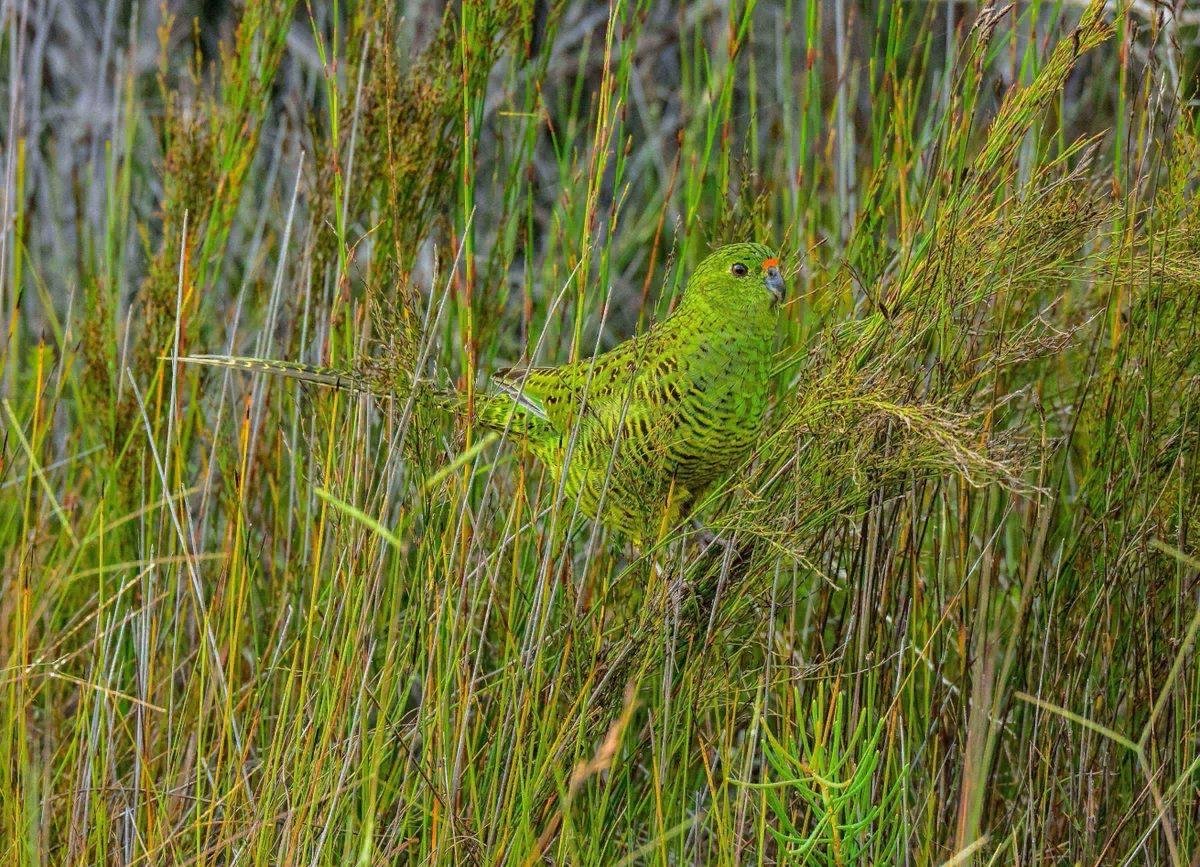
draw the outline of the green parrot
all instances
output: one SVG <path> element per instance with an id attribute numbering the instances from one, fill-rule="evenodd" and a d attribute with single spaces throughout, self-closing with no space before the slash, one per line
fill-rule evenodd
<path id="1" fill-rule="evenodd" d="M 629 536 L 639 547 L 653 541 L 691 511 L 701 494 L 743 461 L 758 439 L 768 402 L 769 380 L 777 311 L 786 294 L 777 256 L 762 244 L 740 243 L 720 247 L 702 261 L 691 276 L 680 303 L 670 315 L 642 333 L 593 358 L 561 366 L 498 370 L 491 378 L 492 387 L 475 396 L 475 422 L 525 445 L 546 467 L 584 513 Z M 269 372 L 340 388 L 375 391 L 363 377 L 352 372 L 258 359 L 199 355 L 178 359 L 183 362 Z M 438 402 L 456 412 L 465 409 L 459 394 L 438 393 Z"/>

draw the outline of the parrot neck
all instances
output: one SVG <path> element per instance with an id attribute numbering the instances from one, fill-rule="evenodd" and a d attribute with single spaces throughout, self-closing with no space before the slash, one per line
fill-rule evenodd
<path id="1" fill-rule="evenodd" d="M 728 335 L 733 342 L 770 340 L 774 336 L 777 314 L 773 308 L 765 304 L 748 309 L 744 308 L 732 311 L 724 305 L 716 304 L 710 298 L 700 295 L 689 297 L 686 293 L 671 319 L 679 320 L 678 327 L 710 334 Z"/>

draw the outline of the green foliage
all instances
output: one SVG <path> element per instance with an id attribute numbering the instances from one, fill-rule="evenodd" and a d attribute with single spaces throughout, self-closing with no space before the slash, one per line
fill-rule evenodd
<path id="1" fill-rule="evenodd" d="M 1186 4 L 986 4 L 795 0 L 558 2 L 277 2 L 130 4 L 12 3 L 0 43 L 7 67 L 0 121 L 0 845 L 4 863 L 945 863 L 1185 864 L 1200 849 L 1197 546 L 1200 535 L 1200 148 L 1195 117 L 1200 21 Z M 485 374 L 522 362 L 562 364 L 613 346 L 663 316 L 710 245 L 737 239 L 782 249 L 793 300 L 782 310 L 768 424 L 753 453 L 702 505 L 703 521 L 730 544 L 708 548 L 687 524 L 644 553 L 586 520 L 532 456 L 422 399 L 454 385 L 472 415 Z M 350 369 L 364 393 L 335 393 L 257 374 L 175 366 L 174 352 L 266 357 Z"/>
<path id="2" fill-rule="evenodd" d="M 896 808 L 902 780 L 884 781 L 880 744 L 885 735 L 887 716 L 869 721 L 866 707 L 860 710 L 856 723 L 846 719 L 846 695 L 838 690 L 830 700 L 822 683 L 809 701 L 809 718 L 800 717 L 785 733 L 786 740 L 764 728 L 763 757 L 769 768 L 758 787 L 763 789 L 769 813 L 767 829 L 780 847 L 779 858 L 787 863 L 844 865 L 903 858 L 903 825 L 888 821 L 889 812 Z M 794 707 L 802 708 L 805 698 L 797 691 L 793 697 Z"/>

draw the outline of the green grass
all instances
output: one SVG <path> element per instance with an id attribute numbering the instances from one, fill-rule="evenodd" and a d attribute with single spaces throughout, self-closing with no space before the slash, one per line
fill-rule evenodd
<path id="1" fill-rule="evenodd" d="M 160 20 L 157 7 L 12 4 L 4 10 L 0 233 L 0 850 L 6 863 L 436 863 L 1191 864 L 1200 844 L 1200 133 L 1194 116 L 1200 22 L 1193 12 L 1032 1 L 1006 9 L 889 0 L 547 3 L 534 27 L 528 0 L 463 0 L 441 15 L 420 4 L 249 1 Z M 497 365 L 587 357 L 663 315 L 710 244 L 752 237 L 782 247 L 795 296 L 780 327 L 776 403 L 760 450 L 704 507 L 704 522 L 735 543 L 728 557 L 702 553 L 687 524 L 644 553 L 582 519 L 530 457 L 407 395 L 414 374 L 475 390 Z M 360 368 L 396 397 L 352 396 L 162 360 L 191 352 L 247 354 Z"/>

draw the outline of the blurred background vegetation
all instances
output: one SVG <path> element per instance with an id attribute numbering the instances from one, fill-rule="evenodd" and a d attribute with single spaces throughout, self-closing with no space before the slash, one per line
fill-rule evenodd
<path id="1" fill-rule="evenodd" d="M 1151 0 L 996 4 L 878 0 L 462 0 L 456 3 L 7 1 L 2 8 L 0 112 L 0 848 L 6 863 L 412 863 L 1193 864 L 1200 849 L 1200 467 L 1200 140 L 1194 112 L 1200 86 L 1200 8 Z M 781 247 L 795 298 L 780 324 L 776 407 L 761 449 L 702 512 L 740 553 L 713 561 L 682 527 L 645 553 L 583 521 L 528 457 L 405 395 L 415 374 L 474 390 L 497 365 L 588 356 L 664 315 L 710 244 L 754 238 Z M 398 398 L 327 393 L 268 378 L 182 368 L 169 360 L 188 351 L 245 354 L 365 369 Z"/>

